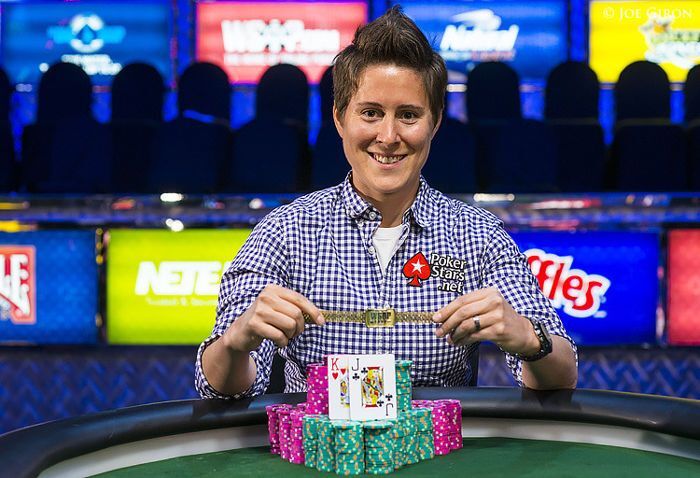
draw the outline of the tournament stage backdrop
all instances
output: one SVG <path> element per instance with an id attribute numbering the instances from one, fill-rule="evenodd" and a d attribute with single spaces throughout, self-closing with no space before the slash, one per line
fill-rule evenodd
<path id="1" fill-rule="evenodd" d="M 9 76 L 15 83 L 37 83 L 42 73 L 54 63 L 61 61 L 78 64 L 91 76 L 94 84 L 110 84 L 113 77 L 127 64 L 138 61 L 148 63 L 157 68 L 167 82 L 173 81 L 173 63 L 171 59 L 172 15 L 170 1 L 156 0 L 91 2 L 78 0 L 69 2 L 4 2 L 0 4 L 2 21 L 0 45 L 1 61 Z"/>
<path id="2" fill-rule="evenodd" d="M 96 236 L 94 231 L 31 231 L 33 232 L 0 233 L 0 344 L 97 344 L 98 334 L 96 319 L 98 308 L 98 270 L 96 260 Z"/>
<path id="3" fill-rule="evenodd" d="M 693 346 L 700 345 L 700 283 L 700 230 L 696 229 L 673 230 L 668 233 L 668 288 L 667 292 L 668 306 L 667 340 L 670 345 Z"/>
<path id="4" fill-rule="evenodd" d="M 355 30 L 367 21 L 367 6 L 365 2 L 314 2 L 310 1 L 274 2 L 205 2 L 197 3 L 196 14 L 196 57 L 198 61 L 207 61 L 218 65 L 225 70 L 233 83 L 256 84 L 268 66 L 284 63 L 296 65 L 304 71 L 310 83 L 318 83 L 324 71 L 331 65 L 334 58 L 344 47 L 351 43 Z"/>
<path id="5" fill-rule="evenodd" d="M 696 0 L 666 1 L 600 1 L 592 0 L 590 6 L 589 58 L 591 66 L 601 82 L 616 82 L 623 68 L 634 61 L 647 60 L 659 64 L 666 72 L 671 82 L 685 82 L 689 68 L 700 62 L 700 3 Z"/>
<path id="6" fill-rule="evenodd" d="M 165 230 L 111 230 L 107 236 L 107 305 L 106 309 L 107 339 L 110 344 L 198 344 L 211 333 L 215 319 L 217 298 L 221 276 L 227 265 L 234 257 L 250 233 L 249 229 L 230 230 L 186 230 L 178 233 Z"/>
<path id="7" fill-rule="evenodd" d="M 657 233 L 635 232 L 613 232 L 592 231 L 588 232 L 532 232 L 511 234 L 526 256 L 542 290 L 551 301 L 558 312 L 570 336 L 580 345 L 653 344 L 657 342 L 656 329 L 656 314 L 659 297 L 658 287 L 659 237 Z"/>
<path id="8" fill-rule="evenodd" d="M 451 83 L 465 83 L 467 73 L 477 64 L 486 61 L 497 61 L 506 62 L 516 70 L 523 82 L 542 82 L 553 67 L 567 59 L 567 2 L 560 0 L 502 1 L 452 1 L 408 0 L 400 3 L 404 8 L 405 13 L 414 20 L 446 61 Z"/>

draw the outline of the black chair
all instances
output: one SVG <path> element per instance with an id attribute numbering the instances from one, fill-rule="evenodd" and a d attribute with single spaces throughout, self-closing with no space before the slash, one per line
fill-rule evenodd
<path id="1" fill-rule="evenodd" d="M 17 188 L 17 167 L 14 146 L 14 142 L 10 117 L 10 102 L 12 93 L 14 88 L 4 69 L 0 68 L 0 192 L 8 192 Z"/>
<path id="2" fill-rule="evenodd" d="M 504 63 L 498 62 L 484 62 L 476 66 L 468 75 L 466 103 L 469 122 L 476 123 L 482 123 L 490 121 L 500 121 L 517 120 L 521 118 L 521 109 L 518 74 L 511 67 Z"/>
<path id="3" fill-rule="evenodd" d="M 631 119 L 651 119 L 655 120 L 670 118 L 670 90 L 668 77 L 665 72 L 658 64 L 647 61 L 637 61 L 630 64 L 623 69 L 614 90 L 616 121 Z"/>
<path id="4" fill-rule="evenodd" d="M 226 184 L 226 190 L 238 192 L 290 193 L 308 190 L 310 181 L 310 153 L 308 143 L 307 121 L 308 107 L 308 84 L 304 73 L 296 66 L 281 64 L 269 68 L 263 75 L 257 88 L 256 101 L 256 118 L 241 127 L 234 135 L 233 160 Z"/>
<path id="5" fill-rule="evenodd" d="M 629 65 L 622 71 L 615 87 L 616 109 L 616 120 L 614 140 L 611 147 L 607 181 L 608 185 L 619 190 L 662 191 L 686 190 L 689 186 L 686 142 L 683 130 L 679 125 L 672 124 L 670 120 L 670 86 L 667 75 L 659 65 L 640 60 Z"/>
<path id="6" fill-rule="evenodd" d="M 516 72 L 505 63 L 487 62 L 478 65 L 469 73 L 466 100 L 469 121 L 476 138 L 476 173 L 479 190 L 493 193 L 524 192 L 551 192 L 557 189 L 557 160 L 552 133 L 544 123 L 528 119 L 522 119 L 519 92 L 519 80 Z"/>
<path id="7" fill-rule="evenodd" d="M 345 177 L 350 169 L 343 150 L 342 140 L 337 132 L 333 118 L 333 71 L 331 66 L 324 73 L 319 84 L 321 112 L 321 124 L 312 153 L 311 168 L 311 189 L 319 189 L 339 184 Z"/>
<path id="8" fill-rule="evenodd" d="M 69 63 L 55 63 L 42 76 L 39 84 L 37 118 L 36 124 L 25 126 L 22 141 L 22 174 L 23 182 L 29 192 L 58 193 L 100 193 L 109 191 L 111 166 L 111 141 L 108 127 L 97 122 L 91 113 L 92 89 L 90 78 L 80 67 Z"/>
<path id="9" fill-rule="evenodd" d="M 556 66 L 548 76 L 545 91 L 545 120 L 551 131 L 555 141 L 558 175 L 557 181 L 558 189 L 565 192 L 601 191 L 604 187 L 606 149 L 603 130 L 599 122 L 599 82 L 596 74 L 586 63 L 569 61 Z"/>
<path id="10" fill-rule="evenodd" d="M 447 116 L 443 116 L 442 122 L 431 144 L 429 157 L 423 169 L 422 173 L 430 185 L 444 193 L 464 193 L 476 191 L 476 172 L 475 168 L 476 148 L 476 140 L 470 128 L 462 122 Z"/>
<path id="11" fill-rule="evenodd" d="M 687 147 L 689 172 L 690 188 L 694 190 L 700 190 L 700 65 L 696 65 L 689 70 L 686 81 L 684 85 L 684 103 Z"/>
<path id="12" fill-rule="evenodd" d="M 142 193 L 147 191 L 147 172 L 150 167 L 151 153 L 158 128 L 162 122 L 165 88 L 163 78 L 156 68 L 144 63 L 134 63 L 125 66 L 115 77 L 112 86 L 112 114 L 111 129 L 114 155 L 113 159 L 112 184 L 111 188 L 113 192 L 121 192 Z"/>
<path id="13" fill-rule="evenodd" d="M 231 152 L 232 133 L 229 127 L 231 103 L 229 80 L 225 72 L 217 66 L 209 63 L 194 63 L 184 70 L 178 84 L 178 100 L 179 114 L 177 118 L 160 126 L 155 137 L 147 178 L 147 191 L 152 192 L 172 191 L 196 193 L 212 193 L 221 190 L 223 179 L 227 174 Z"/>

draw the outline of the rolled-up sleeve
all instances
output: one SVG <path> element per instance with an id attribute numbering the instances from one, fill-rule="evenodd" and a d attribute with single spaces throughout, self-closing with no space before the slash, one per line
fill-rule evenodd
<path id="1" fill-rule="evenodd" d="M 482 280 L 483 287 L 496 287 L 503 296 L 518 314 L 541 322 L 551 334 L 563 337 L 569 341 L 578 361 L 576 345 L 567 333 L 560 318 L 550 302 L 540 290 L 537 281 L 528 264 L 525 255 L 521 253 L 513 240 L 504 229 L 501 221 L 497 219 L 492 226 L 489 234 L 490 240 L 484 251 L 482 266 L 483 275 Z M 506 353 L 506 361 L 517 383 L 522 386 L 522 362 L 510 354 Z"/>
<path id="2" fill-rule="evenodd" d="M 250 353 L 256 365 L 256 378 L 249 389 L 236 395 L 223 394 L 213 388 L 204 374 L 202 366 L 202 356 L 206 347 L 222 336 L 235 320 L 243 314 L 267 285 L 274 284 L 286 286 L 288 282 L 287 252 L 285 247 L 284 230 L 274 213 L 264 218 L 255 228 L 223 275 L 220 286 L 215 325 L 211 335 L 203 341 L 198 350 L 195 367 L 195 387 L 202 398 L 236 399 L 260 395 L 265 392 L 269 384 L 271 366 L 276 347 L 270 340 L 264 340 L 258 348 Z"/>

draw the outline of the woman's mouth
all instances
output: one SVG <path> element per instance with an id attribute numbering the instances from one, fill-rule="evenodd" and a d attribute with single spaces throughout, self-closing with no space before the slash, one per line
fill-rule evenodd
<path id="1" fill-rule="evenodd" d="M 396 163 L 400 161 L 406 157 L 406 155 L 383 155 L 376 153 L 369 153 L 372 158 L 376 161 L 382 164 L 392 164 Z"/>

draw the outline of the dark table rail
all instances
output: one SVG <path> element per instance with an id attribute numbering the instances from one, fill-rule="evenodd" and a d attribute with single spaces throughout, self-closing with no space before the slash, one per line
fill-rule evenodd
<path id="1" fill-rule="evenodd" d="M 36 476 L 43 470 L 62 461 L 102 449 L 130 442 L 184 433 L 239 426 L 262 424 L 266 421 L 265 405 L 276 403 L 297 403 L 306 399 L 303 394 L 275 394 L 239 401 L 209 400 L 188 400 L 147 404 L 41 424 L 14 431 L 0 436 L 0 461 L 3 475 L 18 478 Z M 428 399 L 449 398 L 461 399 L 463 417 L 553 420 L 619 426 L 656 432 L 694 440 L 700 440 L 700 401 L 618 392 L 586 390 L 566 390 L 542 392 L 513 388 L 416 388 L 414 398 Z"/>

